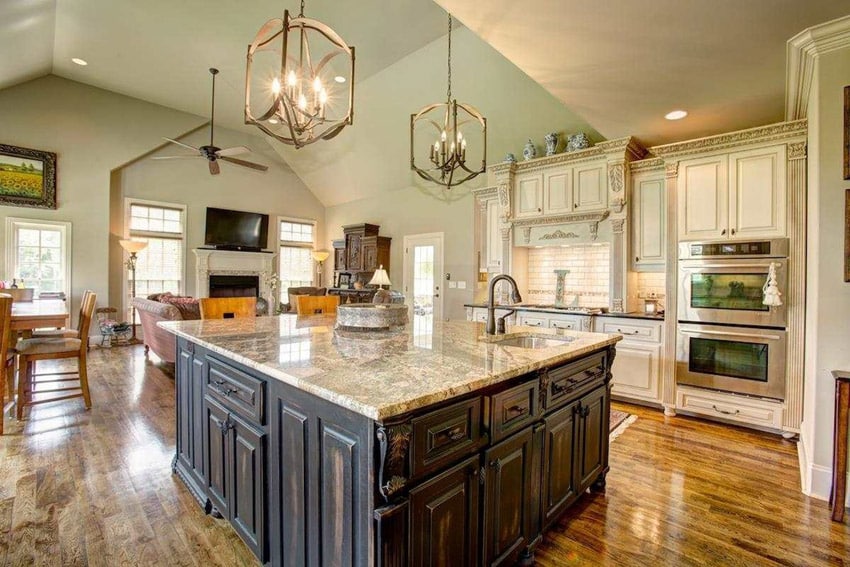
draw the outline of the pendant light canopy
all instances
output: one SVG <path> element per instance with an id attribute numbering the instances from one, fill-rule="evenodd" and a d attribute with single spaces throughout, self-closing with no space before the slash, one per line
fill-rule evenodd
<path id="1" fill-rule="evenodd" d="M 451 85 L 452 73 L 451 47 L 452 17 L 448 15 L 448 73 L 446 102 L 427 105 L 411 116 L 410 129 L 410 168 L 423 178 L 443 186 L 447 189 L 461 184 L 486 171 L 486 120 L 477 109 L 467 103 L 460 103 L 452 97 Z M 467 149 L 469 143 L 471 152 L 476 149 L 471 145 L 477 145 L 481 156 L 480 167 L 468 166 Z M 428 156 L 427 165 L 417 166 L 417 154 L 422 158 Z M 425 160 L 421 159 L 420 163 L 426 164 Z"/>
<path id="2" fill-rule="evenodd" d="M 248 48 L 246 76 L 245 122 L 256 126 L 267 134 L 284 143 L 300 148 L 319 140 L 332 138 L 353 121 L 353 98 L 355 50 L 327 25 L 304 16 L 304 1 L 302 0 L 300 14 L 294 18 L 287 9 L 282 19 L 272 19 L 264 24 Z"/>

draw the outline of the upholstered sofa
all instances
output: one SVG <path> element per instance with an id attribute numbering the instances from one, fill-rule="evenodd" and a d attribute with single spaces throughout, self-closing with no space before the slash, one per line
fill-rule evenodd
<path id="1" fill-rule="evenodd" d="M 143 298 L 134 298 L 132 303 L 139 314 L 145 347 L 145 353 L 151 350 L 165 362 L 174 363 L 176 359 L 176 341 L 174 335 L 157 326 L 159 321 L 177 321 L 186 319 L 176 305 Z"/>
<path id="2" fill-rule="evenodd" d="M 288 303 L 281 306 L 281 312 L 296 312 L 296 297 L 300 295 L 317 296 L 325 296 L 327 293 L 327 289 L 323 287 L 317 287 L 304 286 L 300 287 L 292 287 L 288 288 Z"/>

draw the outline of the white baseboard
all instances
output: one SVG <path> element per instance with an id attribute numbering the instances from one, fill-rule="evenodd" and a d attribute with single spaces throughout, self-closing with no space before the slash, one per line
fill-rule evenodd
<path id="1" fill-rule="evenodd" d="M 810 461 L 802 436 L 797 445 L 800 468 L 802 492 L 808 496 L 821 500 L 828 501 L 830 496 L 832 480 L 832 468 L 825 466 L 816 464 Z M 845 506 L 850 506 L 850 473 L 848 473 L 847 483 L 848 491 L 845 501 Z"/>

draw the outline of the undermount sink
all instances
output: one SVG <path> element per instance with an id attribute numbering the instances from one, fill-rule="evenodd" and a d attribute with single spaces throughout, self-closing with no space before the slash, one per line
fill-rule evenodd
<path id="1" fill-rule="evenodd" d="M 522 336 L 516 336 L 494 341 L 497 345 L 529 349 L 539 349 L 563 346 L 574 340 L 572 337 L 556 337 Z"/>

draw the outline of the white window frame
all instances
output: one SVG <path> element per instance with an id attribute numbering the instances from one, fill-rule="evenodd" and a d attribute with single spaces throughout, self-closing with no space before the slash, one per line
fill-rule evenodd
<path id="1" fill-rule="evenodd" d="M 317 242 L 317 221 L 314 219 L 301 218 L 284 216 L 278 216 L 275 226 L 275 237 L 277 243 L 275 253 L 277 260 L 276 272 L 279 279 L 281 272 L 280 261 L 281 263 L 280 252 L 281 246 L 287 246 L 308 249 L 312 252 L 316 250 Z M 312 243 L 281 240 L 280 228 L 281 222 L 287 222 L 303 224 L 311 224 L 313 227 L 313 239 Z M 311 285 L 315 287 L 316 281 L 316 262 L 311 258 Z M 286 302 L 286 298 L 281 297 L 281 290 L 279 289 L 275 292 L 282 302 Z"/>
<path id="2" fill-rule="evenodd" d="M 182 260 L 180 272 L 180 285 L 177 293 L 182 295 L 186 288 L 186 267 L 187 259 L 186 255 L 188 235 L 188 223 L 187 208 L 186 204 L 140 199 L 125 196 L 124 203 L 124 216 L 123 239 L 130 239 L 134 236 L 142 237 L 161 238 L 167 233 L 160 232 L 136 231 L 132 236 L 130 231 L 131 219 L 131 205 L 138 205 L 181 210 L 182 235 L 174 240 L 181 240 Z M 129 271 L 124 264 L 129 256 L 122 248 L 122 313 L 129 317 L 129 307 L 127 303 L 130 291 Z"/>
<path id="3" fill-rule="evenodd" d="M 6 217 L 6 242 L 5 271 L 6 277 L 15 277 L 15 267 L 17 263 L 17 251 L 16 230 L 19 226 L 23 227 L 41 229 L 61 229 L 64 247 L 63 261 L 64 259 L 65 285 L 64 292 L 67 298 L 71 299 L 72 283 L 71 277 L 72 271 L 72 223 L 67 221 L 55 221 L 17 217 Z"/>

